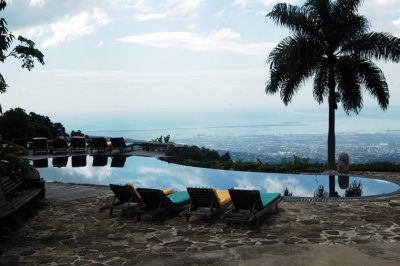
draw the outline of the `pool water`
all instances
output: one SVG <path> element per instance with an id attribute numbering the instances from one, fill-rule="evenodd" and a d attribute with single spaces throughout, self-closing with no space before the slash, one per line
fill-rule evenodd
<path id="1" fill-rule="evenodd" d="M 34 162 L 43 178 L 47 181 L 56 181 L 68 183 L 95 184 L 108 185 L 112 183 L 124 184 L 131 183 L 137 187 L 160 188 L 168 188 L 176 190 L 186 190 L 186 187 L 213 187 L 218 190 L 232 188 L 257 189 L 263 192 L 278 192 L 282 194 L 286 188 L 295 196 L 312 197 L 317 189 L 322 185 L 329 193 L 329 176 L 319 175 L 308 175 L 261 173 L 218 170 L 185 166 L 172 164 L 149 157 L 121 157 L 73 156 L 75 157 L 51 158 Z M 400 188 L 397 184 L 377 179 L 353 177 L 336 177 L 331 184 L 339 196 L 344 196 L 347 187 L 354 182 L 362 184 L 362 196 L 368 196 L 394 192 Z"/>

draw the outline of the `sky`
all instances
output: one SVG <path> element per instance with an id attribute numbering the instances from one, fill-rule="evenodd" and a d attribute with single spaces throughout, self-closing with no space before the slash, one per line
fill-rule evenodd
<path id="1" fill-rule="evenodd" d="M 286 1 L 278 0 L 163 0 L 62 0 L 7 0 L 7 7 L 0 15 L 6 19 L 10 31 L 33 40 L 44 55 L 45 65 L 37 64 L 31 72 L 21 68 L 21 62 L 9 57 L 1 67 L 1 72 L 9 86 L 8 91 L 0 96 L 0 102 L 4 110 L 17 107 L 48 116 L 55 122 L 61 122 L 69 127 L 96 127 L 94 121 L 99 124 L 112 119 L 129 122 L 134 127 L 139 127 L 149 120 L 153 123 L 195 123 L 200 120 L 202 124 L 226 123 L 231 124 L 251 120 L 253 114 L 258 114 L 256 119 L 294 121 L 302 119 L 304 112 L 320 113 L 324 120 L 328 117 L 327 103 L 319 105 L 314 101 L 310 82 L 305 83 L 287 107 L 281 101 L 279 95 L 266 95 L 264 90 L 268 75 L 267 57 L 272 48 L 291 32 L 276 25 L 265 16 L 278 1 L 302 6 L 305 1 L 295 0 Z M 397 130 L 400 98 L 400 65 L 379 62 L 388 82 L 391 97 L 388 112 L 380 111 L 375 100 L 364 93 L 364 110 L 359 114 L 360 121 L 379 115 L 385 129 Z M 359 11 L 369 19 L 372 31 L 384 31 L 400 37 L 400 0 L 365 0 Z"/>

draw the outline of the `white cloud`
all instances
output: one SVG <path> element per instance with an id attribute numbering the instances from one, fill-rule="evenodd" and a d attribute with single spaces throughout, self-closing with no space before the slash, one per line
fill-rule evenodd
<path id="1" fill-rule="evenodd" d="M 298 0 L 258 0 L 235 0 L 233 4 L 238 6 L 241 8 L 245 8 L 249 6 L 251 4 L 262 4 L 267 7 L 268 6 L 272 6 L 278 3 L 284 3 L 293 4 L 297 4 L 298 2 Z"/>
<path id="2" fill-rule="evenodd" d="M 215 14 L 215 17 L 219 18 L 223 16 L 222 15 L 225 13 L 225 9 L 221 9 L 220 11 Z"/>
<path id="3" fill-rule="evenodd" d="M 47 0 L 30 0 L 29 5 L 33 7 L 43 7 L 45 5 L 46 1 Z"/>
<path id="4" fill-rule="evenodd" d="M 196 24 L 191 24 L 189 25 L 188 25 L 187 29 L 190 30 L 192 30 L 196 28 Z"/>
<path id="5" fill-rule="evenodd" d="M 110 22 L 107 13 L 103 12 L 98 9 L 94 9 L 91 13 L 84 11 L 76 15 L 72 16 L 66 15 L 61 19 L 55 22 L 47 24 L 24 29 L 17 31 L 17 33 L 29 37 L 35 37 L 50 36 L 45 38 L 45 39 L 41 44 L 42 47 L 58 47 L 61 43 L 78 39 L 83 36 L 91 34 L 96 28 L 106 24 Z"/>
<path id="6" fill-rule="evenodd" d="M 99 41 L 97 45 L 98 48 L 102 47 L 104 44 L 104 42 L 103 41 Z"/>
<path id="7" fill-rule="evenodd" d="M 171 18 L 178 18 L 197 17 L 199 10 L 206 4 L 206 0 L 171 0 L 162 5 L 161 11 L 148 14 L 139 14 L 134 17 L 137 21 L 147 21 L 156 19 Z"/>
<path id="8" fill-rule="evenodd" d="M 124 42 L 146 45 L 158 48 L 176 48 L 194 51 L 213 52 L 226 52 L 242 54 L 257 55 L 264 55 L 274 47 L 275 43 L 241 43 L 231 41 L 240 38 L 240 34 L 232 31 L 230 28 L 219 30 L 220 31 L 215 30 L 207 36 L 202 36 L 198 34 L 189 32 L 161 32 L 131 36 L 120 38 L 117 40 Z"/>

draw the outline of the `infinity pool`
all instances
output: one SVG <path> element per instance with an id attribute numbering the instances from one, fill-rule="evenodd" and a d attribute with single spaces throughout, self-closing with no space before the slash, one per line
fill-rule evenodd
<path id="1" fill-rule="evenodd" d="M 138 187 L 161 188 L 170 188 L 176 190 L 186 190 L 186 187 L 214 187 L 218 189 L 238 188 L 251 189 L 258 189 L 263 192 L 279 192 L 283 194 L 286 187 L 295 196 L 312 197 L 317 189 L 322 185 L 329 193 L 329 176 L 319 175 L 306 175 L 263 173 L 218 170 L 177 165 L 158 160 L 154 158 L 133 156 L 129 157 L 119 157 L 76 156 L 70 157 L 52 158 L 34 162 L 43 178 L 47 181 L 56 181 L 68 183 L 95 184 L 107 185 L 111 183 L 131 183 Z M 339 177 L 335 176 L 334 187 L 339 196 L 344 196 L 347 187 L 354 182 L 361 183 L 363 192 L 361 196 L 369 196 L 393 192 L 399 189 L 398 184 L 376 179 L 353 177 Z"/>

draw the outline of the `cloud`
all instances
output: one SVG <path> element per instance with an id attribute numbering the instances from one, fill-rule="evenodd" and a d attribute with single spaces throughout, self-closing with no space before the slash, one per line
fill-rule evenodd
<path id="1" fill-rule="evenodd" d="M 104 42 L 103 41 L 99 41 L 97 45 L 98 48 L 102 47 L 104 44 Z"/>
<path id="2" fill-rule="evenodd" d="M 207 0 L 171 0 L 173 1 L 168 1 L 163 5 L 161 5 L 161 11 L 147 14 L 139 14 L 134 17 L 137 21 L 147 21 L 156 19 L 171 18 L 183 18 L 194 17 L 198 16 L 199 11 L 205 4 Z"/>
<path id="3" fill-rule="evenodd" d="M 221 9 L 220 11 L 215 14 L 215 17 L 219 18 L 223 16 L 222 15 L 225 13 L 225 9 Z"/>
<path id="4" fill-rule="evenodd" d="M 117 39 L 118 41 L 146 45 L 158 48 L 175 48 L 193 51 L 212 52 L 225 52 L 241 54 L 256 55 L 264 55 L 274 47 L 275 43 L 241 43 L 232 41 L 240 38 L 240 34 L 232 31 L 229 27 L 218 31 L 214 30 L 207 36 L 202 36 L 198 34 L 190 32 L 159 32 L 147 34 L 130 36 Z"/>
<path id="5" fill-rule="evenodd" d="M 196 24 L 191 24 L 189 25 L 188 25 L 187 29 L 190 30 L 192 30 L 196 28 Z"/>
<path id="6" fill-rule="evenodd" d="M 39 37 L 45 36 L 45 40 L 41 44 L 42 47 L 58 47 L 61 43 L 78 39 L 83 36 L 91 34 L 96 28 L 109 23 L 110 21 L 107 14 L 98 9 L 95 9 L 91 12 L 84 11 L 74 16 L 67 15 L 55 22 L 38 26 L 28 28 L 16 31 L 17 35 L 23 35 L 29 38 L 32 37 L 38 38 Z"/>
<path id="7" fill-rule="evenodd" d="M 47 0 L 30 0 L 29 5 L 33 7 L 43 7 L 45 5 L 46 1 Z"/>
<path id="8" fill-rule="evenodd" d="M 272 6 L 278 3 L 284 3 L 293 4 L 297 4 L 298 2 L 298 0 L 258 0 L 235 0 L 233 4 L 238 6 L 241 8 L 245 8 L 249 6 L 251 4 L 262 4 L 267 7 L 270 6 Z"/>

